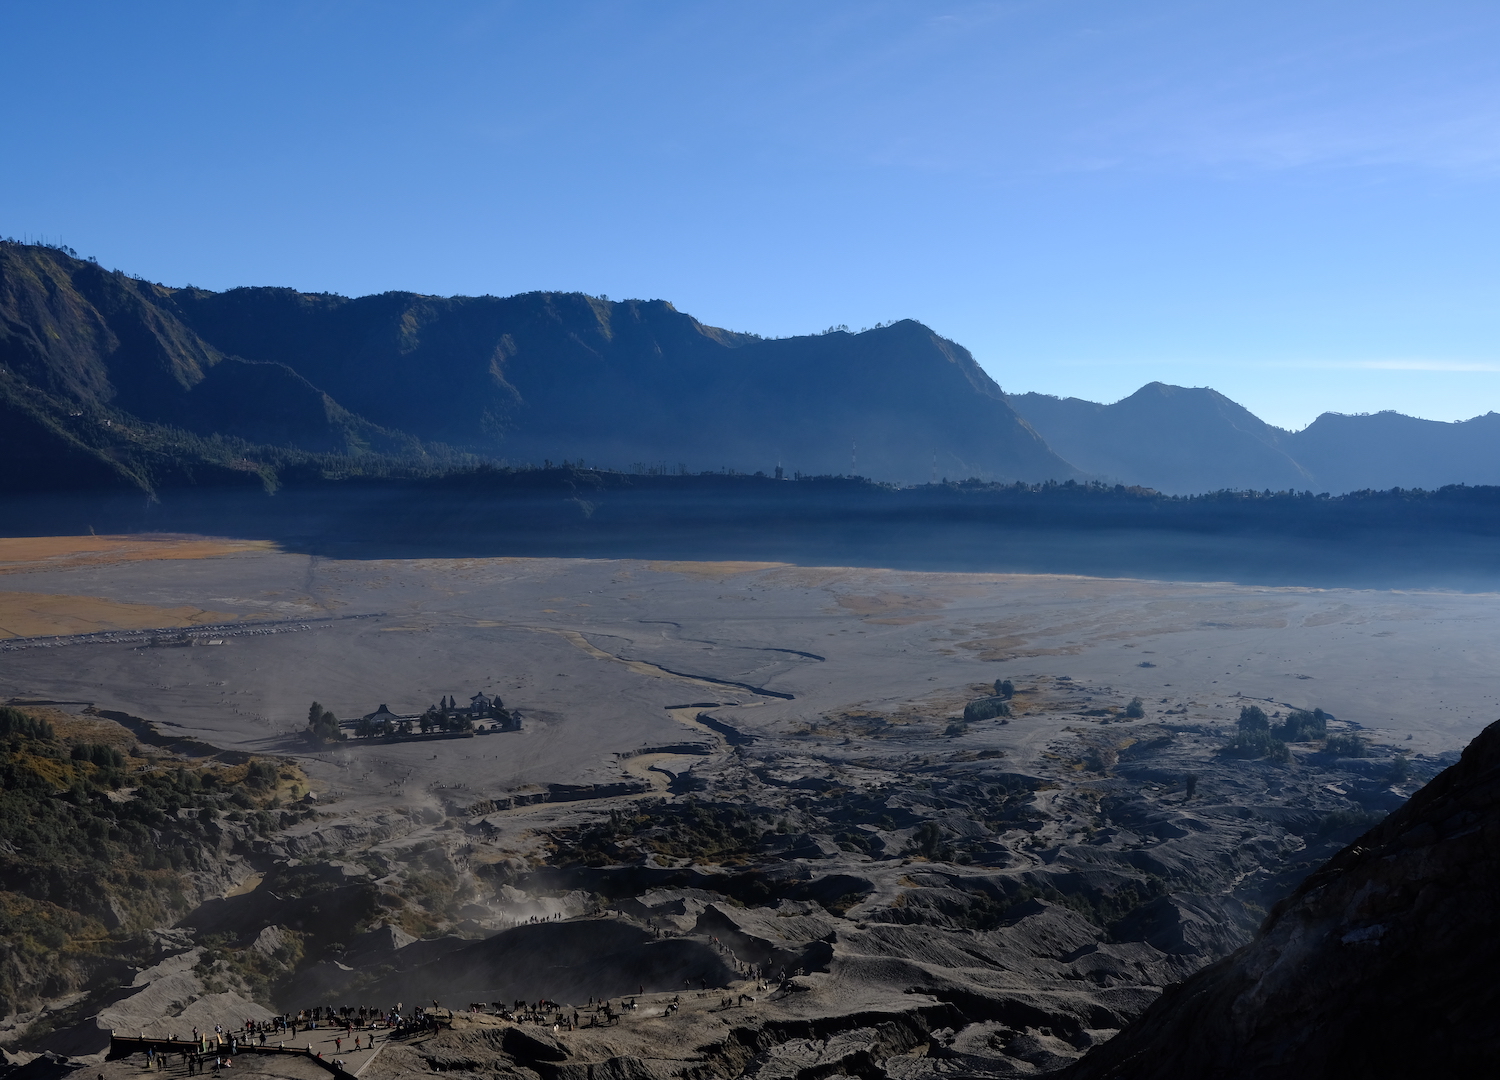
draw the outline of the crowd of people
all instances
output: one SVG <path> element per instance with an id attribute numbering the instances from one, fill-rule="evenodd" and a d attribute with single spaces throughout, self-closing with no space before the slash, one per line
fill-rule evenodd
<path id="1" fill-rule="evenodd" d="M 147 1039 L 143 1031 L 147 1069 L 165 1071 L 173 1054 L 179 1056 L 183 1075 L 198 1075 L 210 1068 L 216 1073 L 232 1067 L 234 1056 L 246 1047 L 267 1048 L 273 1043 L 278 1050 L 299 1050 L 297 1036 L 321 1031 L 325 1042 L 332 1041 L 334 1053 L 375 1050 L 377 1031 L 382 1037 L 404 1039 L 435 1031 L 452 1019 L 435 1000 L 431 1007 L 417 1006 L 408 1011 L 403 1002 L 385 1010 L 371 1006 L 314 1006 L 264 1020 L 246 1018 L 240 1028 L 228 1030 L 217 1024 L 211 1032 L 193 1028 L 190 1039 L 173 1034 L 166 1040 Z M 551 1026 L 554 1032 L 617 1024 L 625 1013 L 638 1009 L 638 997 L 646 994 L 643 984 L 638 995 L 618 1001 L 589 997 L 587 1009 L 570 1008 L 547 998 L 509 1002 L 469 1002 L 469 1013 L 493 1015 L 510 1022 Z M 716 937 L 711 939 L 712 946 L 734 961 L 741 977 L 754 978 L 756 991 L 768 991 L 772 984 L 761 966 L 739 962 L 728 947 Z M 723 996 L 719 1007 L 726 1009 L 754 1002 L 756 997 L 742 992 L 737 998 Z M 666 1003 L 665 1015 L 675 1016 L 682 1006 L 679 994 Z M 322 1060 L 324 1054 L 308 1040 L 305 1052 Z M 707 980 L 700 980 L 701 997 L 708 992 Z M 789 975 L 784 969 L 775 978 L 783 984 Z M 345 1060 L 334 1056 L 330 1063 L 343 1067 Z"/>

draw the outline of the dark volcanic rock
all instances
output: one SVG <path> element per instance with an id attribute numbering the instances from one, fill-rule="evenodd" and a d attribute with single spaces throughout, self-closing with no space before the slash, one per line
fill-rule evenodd
<path id="1" fill-rule="evenodd" d="M 1075 1078 L 1218 1078 L 1485 1075 L 1500 1057 L 1500 994 L 1494 978 L 1500 948 L 1500 725 L 1497 721 L 1471 743 L 1458 763 L 1441 774 L 1389 818 L 1335 856 L 1274 909 L 1252 943 L 1166 992 L 1138 1021 L 1081 1061 L 1068 1075 Z"/>
<path id="2" fill-rule="evenodd" d="M 519 1060 L 529 1063 L 541 1061 L 549 1062 L 566 1060 L 570 1052 L 557 1040 L 539 1031 L 534 1031 L 521 1027 L 510 1027 L 505 1029 L 503 1037 L 504 1050 Z"/>
<path id="3" fill-rule="evenodd" d="M 724 987 L 735 977 L 720 955 L 705 942 L 678 938 L 655 939 L 649 931 L 616 919 L 592 919 L 573 922 L 547 922 L 517 926 L 481 941 L 473 942 L 422 965 L 386 976 L 369 990 L 378 999 L 439 1000 L 446 1004 L 458 1001 L 509 1001 L 523 997 L 578 1002 L 591 996 L 610 997 L 683 988 L 685 980 L 695 986 Z"/>

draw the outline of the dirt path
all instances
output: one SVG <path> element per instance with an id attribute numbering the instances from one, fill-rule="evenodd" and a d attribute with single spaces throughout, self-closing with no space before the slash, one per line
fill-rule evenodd
<path id="1" fill-rule="evenodd" d="M 667 790 L 674 775 L 687 770 L 694 764 L 705 760 L 704 756 L 661 753 L 659 754 L 644 754 L 623 760 L 622 765 L 627 773 L 650 783 L 657 792 Z"/>

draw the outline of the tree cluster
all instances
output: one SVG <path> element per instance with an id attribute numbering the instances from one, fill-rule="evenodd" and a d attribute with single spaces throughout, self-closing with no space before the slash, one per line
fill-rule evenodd
<path id="1" fill-rule="evenodd" d="M 1328 737 L 1325 743 L 1325 751 L 1334 757 L 1353 758 L 1369 757 L 1368 745 L 1364 740 L 1354 733 L 1336 733 Z"/>
<path id="2" fill-rule="evenodd" d="M 1242 707 L 1237 723 L 1237 731 L 1225 748 L 1225 752 L 1231 756 L 1251 759 L 1266 758 L 1282 762 L 1290 761 L 1291 755 L 1286 743 L 1274 736 L 1270 729 L 1269 719 L 1263 709 L 1256 705 L 1248 705 Z"/>
<path id="3" fill-rule="evenodd" d="M 341 725 L 337 717 L 315 700 L 308 710 L 307 732 L 315 739 L 322 742 L 335 742 L 342 741 L 346 738 L 341 729 Z"/>
<path id="4" fill-rule="evenodd" d="M 207 868 L 219 851 L 223 818 L 266 836 L 291 822 L 289 813 L 251 796 L 256 787 L 274 786 L 280 772 L 276 763 L 255 759 L 246 766 L 201 769 L 142 762 L 107 744 L 61 740 L 50 723 L 12 708 L 0 707 L 0 1014 L 13 1014 L 46 992 L 36 979 L 66 989 L 89 979 L 89 972 L 131 948 L 130 934 L 146 926 L 170 924 L 186 913 L 193 890 L 189 873 Z M 131 797 L 119 802 L 117 792 L 127 787 Z"/>
<path id="5" fill-rule="evenodd" d="M 1292 710 L 1282 722 L 1273 725 L 1264 710 L 1258 705 L 1242 706 L 1236 731 L 1225 751 L 1233 756 L 1249 758 L 1269 758 L 1279 761 L 1290 761 L 1290 751 L 1286 744 L 1327 739 L 1324 747 L 1333 753 L 1335 745 L 1344 746 L 1349 738 L 1356 744 L 1363 745 L 1355 736 L 1328 735 L 1327 721 L 1333 718 L 1321 708 Z M 1343 754 L 1339 756 L 1362 756 L 1358 754 Z"/>
<path id="6" fill-rule="evenodd" d="M 469 709 L 460 710 L 453 698 L 449 696 L 437 705 L 431 706 L 419 717 L 418 724 L 423 735 L 433 732 L 459 732 L 472 731 L 474 727 L 474 717 Z"/>

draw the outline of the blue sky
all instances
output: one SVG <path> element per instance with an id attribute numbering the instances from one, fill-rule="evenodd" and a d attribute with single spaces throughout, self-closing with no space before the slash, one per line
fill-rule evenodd
<path id="1" fill-rule="evenodd" d="M 281 284 L 353 295 L 390 289 L 500 295 L 542 287 L 667 300 L 706 322 L 776 336 L 912 316 L 967 346 L 1004 387 L 1115 400 L 1150 380 L 1216 387 L 1273 423 L 1300 428 L 1321 412 L 1386 409 L 1450 421 L 1500 407 L 1500 3 L 1482 2 L 1048 2 L 462 3 L 1 3 L 4 165 L 0 170 L 0 235 L 56 238 L 111 266 L 176 285 Z"/>

